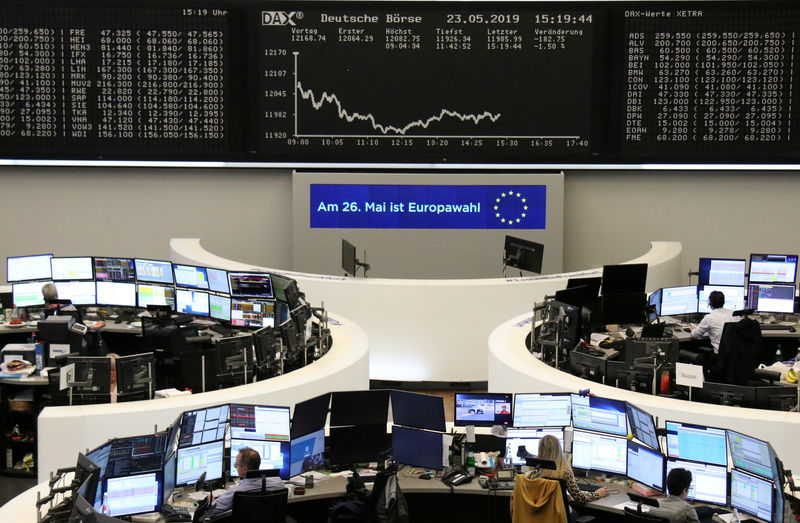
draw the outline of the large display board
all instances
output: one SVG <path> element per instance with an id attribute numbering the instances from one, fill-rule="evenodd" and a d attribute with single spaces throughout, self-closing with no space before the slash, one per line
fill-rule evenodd
<path id="1" fill-rule="evenodd" d="M 110 0 L 70 2 L 12 0 L 0 6 L 0 159 L 163 160 L 251 162 L 292 165 L 359 163 L 414 164 L 611 164 L 653 162 L 782 163 L 800 161 L 795 60 L 800 9 L 790 2 L 513 2 L 337 2 L 175 1 L 114 3 Z"/>

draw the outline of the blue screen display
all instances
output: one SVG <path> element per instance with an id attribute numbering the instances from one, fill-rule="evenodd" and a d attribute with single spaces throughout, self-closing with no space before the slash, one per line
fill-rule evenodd
<path id="1" fill-rule="evenodd" d="M 717 428 L 667 421 L 666 424 L 668 457 L 684 459 L 717 465 L 727 466 L 727 448 L 725 430 Z"/>
<path id="2" fill-rule="evenodd" d="M 310 228 L 432 229 L 544 229 L 546 218 L 546 186 L 542 185 L 362 185 L 336 184 L 310 184 Z"/>

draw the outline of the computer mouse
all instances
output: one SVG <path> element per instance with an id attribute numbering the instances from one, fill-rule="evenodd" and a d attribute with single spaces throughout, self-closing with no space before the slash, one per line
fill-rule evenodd
<path id="1" fill-rule="evenodd" d="M 429 480 L 433 478 L 432 477 L 431 474 L 427 473 L 424 473 L 419 476 L 418 475 L 419 479 Z"/>

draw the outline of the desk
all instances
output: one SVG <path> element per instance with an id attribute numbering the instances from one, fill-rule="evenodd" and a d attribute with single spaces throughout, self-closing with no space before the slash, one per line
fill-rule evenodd
<path id="1" fill-rule="evenodd" d="M 0 427 L 2 431 L 0 435 L 0 456 L 2 460 L 0 464 L 0 474 L 6 475 L 32 478 L 36 476 L 36 469 L 29 472 L 11 468 L 28 453 L 33 453 L 34 463 L 38 465 L 36 448 L 37 432 L 37 417 L 43 406 L 42 393 L 47 390 L 48 382 L 47 378 L 36 375 L 22 378 L 0 378 Z M 28 388 L 32 388 L 30 410 L 20 411 L 11 409 L 9 403 L 10 398 Z M 5 433 L 11 429 L 18 424 L 22 436 L 32 436 L 28 439 L 14 440 Z M 8 466 L 7 460 L 10 455 L 11 461 L 11 467 Z"/>

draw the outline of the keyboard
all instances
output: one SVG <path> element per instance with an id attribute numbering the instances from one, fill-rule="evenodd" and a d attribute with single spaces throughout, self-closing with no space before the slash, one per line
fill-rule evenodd
<path id="1" fill-rule="evenodd" d="M 231 329 L 222 325 L 216 324 L 211 325 L 207 328 L 225 337 L 233 336 L 236 333 Z"/>
<path id="2" fill-rule="evenodd" d="M 603 488 L 599 485 L 595 484 L 586 484 L 578 483 L 578 487 L 583 491 L 588 492 L 594 492 L 600 488 Z"/>
<path id="3" fill-rule="evenodd" d="M 771 324 L 761 324 L 760 327 L 762 331 L 767 330 L 784 330 L 792 332 L 796 331 L 795 330 L 795 325 Z"/>
<path id="4" fill-rule="evenodd" d="M 169 523 L 169 522 L 192 521 L 192 516 L 186 507 L 165 504 L 162 508 L 162 512 L 164 516 L 165 521 Z"/>

